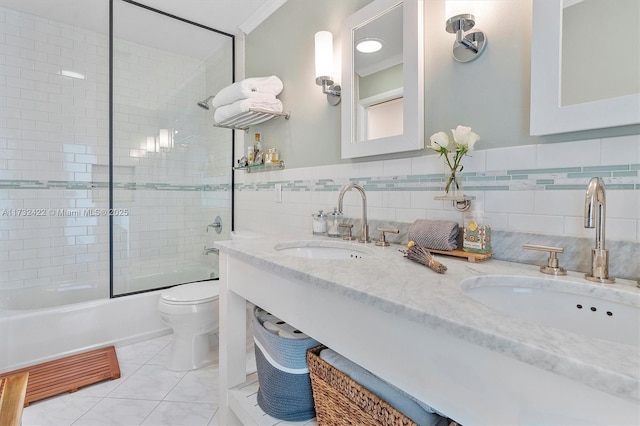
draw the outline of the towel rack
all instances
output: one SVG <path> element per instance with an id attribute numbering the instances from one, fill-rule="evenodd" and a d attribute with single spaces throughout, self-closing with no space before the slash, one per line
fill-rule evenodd
<path id="1" fill-rule="evenodd" d="M 213 126 L 218 127 L 241 130 L 247 131 L 252 126 L 276 118 L 284 117 L 286 119 L 290 119 L 290 112 L 274 112 L 255 108 L 251 108 L 246 112 L 244 112 L 229 118 L 218 123 L 214 123 Z"/>

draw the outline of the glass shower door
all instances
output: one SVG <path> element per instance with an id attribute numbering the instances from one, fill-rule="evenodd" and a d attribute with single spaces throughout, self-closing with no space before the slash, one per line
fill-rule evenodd
<path id="1" fill-rule="evenodd" d="M 202 108 L 198 103 L 233 82 L 233 37 L 123 0 L 114 0 L 112 47 L 113 51 L 112 70 L 113 75 L 112 172 L 112 295 L 117 296 L 217 277 L 218 255 L 211 248 L 215 240 L 228 239 L 231 225 L 232 130 L 213 127 L 213 111 Z"/>

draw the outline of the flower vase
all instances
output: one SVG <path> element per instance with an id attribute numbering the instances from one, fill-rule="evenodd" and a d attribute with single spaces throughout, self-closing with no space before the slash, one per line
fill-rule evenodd
<path id="1" fill-rule="evenodd" d="M 446 166 L 445 165 L 444 176 L 444 188 L 445 196 L 454 198 L 463 196 L 462 178 L 462 174 L 461 167 L 459 167 L 452 169 Z"/>

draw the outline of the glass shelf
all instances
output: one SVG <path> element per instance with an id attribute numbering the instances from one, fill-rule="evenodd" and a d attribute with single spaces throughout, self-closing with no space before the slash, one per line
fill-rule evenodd
<path id="1" fill-rule="evenodd" d="M 281 170 L 285 168 L 284 160 L 279 160 L 281 161 L 275 162 L 265 163 L 256 165 L 246 166 L 234 167 L 234 170 L 243 170 L 247 173 L 258 172 L 264 172 L 274 170 Z"/>

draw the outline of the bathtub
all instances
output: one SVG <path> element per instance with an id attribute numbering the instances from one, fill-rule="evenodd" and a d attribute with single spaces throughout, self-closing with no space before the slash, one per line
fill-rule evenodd
<path id="1" fill-rule="evenodd" d="M 131 343 L 170 333 L 171 329 L 161 322 L 157 310 L 160 290 L 141 294 L 112 299 L 105 299 L 37 310 L 0 310 L 0 331 L 2 349 L 0 353 L 0 372 L 8 371 L 105 346 Z"/>
<path id="2" fill-rule="evenodd" d="M 157 306 L 161 290 L 152 291 L 109 299 L 106 294 L 100 299 L 56 306 L 45 307 L 47 296 L 53 295 L 55 301 L 64 291 L 41 288 L 24 289 L 19 297 L 14 297 L 11 304 L 3 301 L 4 308 L 0 308 L 0 372 L 8 371 L 82 352 L 110 345 L 122 345 L 144 340 L 170 333 L 171 329 L 160 320 Z M 153 281 L 169 285 L 161 275 L 173 275 L 169 273 L 140 276 L 138 282 L 134 279 L 129 281 L 130 288 L 139 291 Z M 91 295 L 99 295 L 99 291 L 89 286 L 79 288 L 79 292 L 64 301 Z M 214 271 L 207 267 L 205 280 L 202 276 L 205 269 L 199 270 L 198 281 L 206 281 Z M 69 287 L 68 296 L 73 293 Z M 185 271 L 172 271 L 177 274 Z M 39 290 L 45 294 L 36 294 Z"/>

